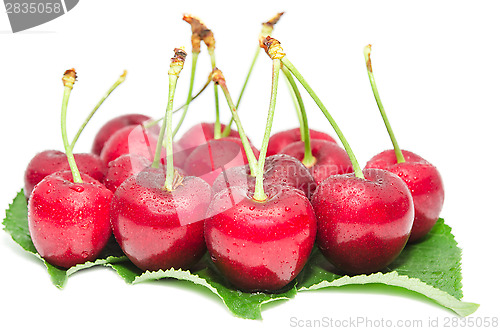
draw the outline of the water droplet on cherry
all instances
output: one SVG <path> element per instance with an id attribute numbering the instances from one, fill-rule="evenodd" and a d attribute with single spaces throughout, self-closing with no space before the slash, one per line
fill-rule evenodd
<path id="1" fill-rule="evenodd" d="M 84 187 L 79 185 L 73 185 L 75 186 L 71 186 L 71 190 L 72 189 L 77 192 L 80 193 L 84 191 Z"/>

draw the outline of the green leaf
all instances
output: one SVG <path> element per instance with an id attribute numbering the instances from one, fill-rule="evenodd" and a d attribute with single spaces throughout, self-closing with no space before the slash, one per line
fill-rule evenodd
<path id="1" fill-rule="evenodd" d="M 384 284 L 404 288 L 422 294 L 441 305 L 454 311 L 460 316 L 466 316 L 477 310 L 478 304 L 461 302 L 462 293 L 461 274 L 461 251 L 451 233 L 451 228 L 445 224 L 443 219 L 439 219 L 429 234 L 420 242 L 407 245 L 398 258 L 387 268 L 381 272 L 369 275 L 360 275 L 351 277 L 343 275 L 330 264 L 319 251 L 315 250 L 303 271 L 297 286 L 299 291 L 311 290 L 328 287 L 334 287 L 355 284 Z"/>
<path id="2" fill-rule="evenodd" d="M 416 244 L 411 244 L 407 245 L 396 261 L 390 267 L 387 271 L 395 270 L 401 275 L 406 275 L 412 278 L 417 278 L 428 284 L 446 292 L 458 299 L 463 297 L 462 289 L 461 260 L 461 250 L 457 244 L 449 226 L 445 224 L 443 219 L 439 219 L 431 231 L 423 240 Z"/>
<path id="3" fill-rule="evenodd" d="M 427 237 L 418 243 L 408 245 L 394 263 L 381 272 L 369 275 L 348 276 L 340 274 L 322 255 L 318 249 L 314 250 L 308 262 L 295 281 L 277 293 L 245 293 L 233 288 L 218 271 L 207 254 L 193 270 L 171 270 L 152 272 L 143 272 L 135 266 L 125 257 L 116 243 L 112 239 L 98 260 L 75 266 L 67 270 L 60 269 L 44 261 L 52 281 L 57 287 L 62 288 L 70 275 L 80 270 L 99 265 L 112 268 L 129 284 L 160 280 L 164 278 L 173 278 L 205 287 L 220 298 L 230 311 L 239 317 L 250 319 L 261 319 L 261 309 L 263 304 L 278 300 L 287 300 L 293 298 L 297 292 L 332 287 L 365 284 L 382 284 L 406 289 L 423 295 L 443 306 L 452 310 L 460 316 L 466 316 L 473 313 L 478 308 L 477 304 L 459 301 L 462 296 L 461 273 L 461 251 L 458 247 L 450 228 L 441 218 Z M 16 197 L 6 212 L 6 217 L 3 223 L 4 228 L 23 249 L 43 260 L 36 251 L 30 237 L 28 228 L 26 200 L 22 191 Z"/>
<path id="4" fill-rule="evenodd" d="M 293 298 L 297 292 L 293 283 L 278 293 L 248 293 L 242 292 L 232 287 L 217 270 L 215 266 L 211 261 L 207 253 L 202 261 L 192 269 L 195 271 L 186 270 L 172 269 L 153 272 L 148 271 L 144 272 L 140 271 L 136 273 L 134 278 L 131 284 L 135 284 L 147 281 L 158 280 L 165 278 L 172 278 L 193 283 L 207 288 L 221 299 L 229 310 L 239 317 L 250 319 L 261 319 L 261 308 L 263 304 L 274 301 L 281 300 L 285 300 Z M 132 274 L 129 269 L 126 274 L 126 279 L 128 283 Z"/>
<path id="5" fill-rule="evenodd" d="M 101 254 L 100 258 L 95 261 L 77 265 L 66 270 L 53 265 L 44 260 L 37 252 L 29 233 L 28 220 L 27 202 L 22 189 L 16 196 L 6 212 L 6 216 L 3 222 L 4 230 L 9 233 L 14 241 L 20 245 L 23 249 L 32 254 L 44 262 L 52 282 L 57 288 L 63 288 L 66 283 L 69 276 L 77 271 L 100 265 L 107 265 L 111 263 L 115 263 L 128 260 L 128 259 L 122 256 L 115 257 L 110 255 L 111 252 L 116 252 L 115 242 L 111 241 Z"/>
<path id="6" fill-rule="evenodd" d="M 22 189 L 17 195 L 6 211 L 6 216 L 2 224 L 4 225 L 4 230 L 10 234 L 13 240 L 21 246 L 25 250 L 34 254 L 38 254 L 29 233 L 27 218 L 27 202 Z"/>

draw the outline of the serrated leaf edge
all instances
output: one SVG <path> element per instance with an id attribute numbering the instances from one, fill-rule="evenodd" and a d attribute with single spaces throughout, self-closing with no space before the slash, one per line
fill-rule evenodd
<path id="1" fill-rule="evenodd" d="M 377 283 L 382 284 L 400 287 L 423 295 L 443 306 L 455 312 L 461 317 L 467 316 L 475 312 L 478 308 L 479 304 L 460 301 L 451 295 L 443 291 L 425 283 L 417 278 L 411 278 L 407 276 L 398 274 L 396 270 L 385 274 L 380 272 L 368 275 L 346 276 L 330 281 L 323 281 L 313 286 L 299 288 L 298 291 L 312 290 L 330 287 L 338 287 L 347 285 L 362 284 L 373 284 Z"/>
<path id="2" fill-rule="evenodd" d="M 93 261 L 89 261 L 82 264 L 78 264 L 70 268 L 66 271 L 66 273 L 68 277 L 80 270 L 87 269 L 96 266 L 108 266 L 113 263 L 117 263 L 129 261 L 129 260 L 126 256 L 118 257 L 110 256 L 104 259 L 97 259 Z"/>
<path id="3" fill-rule="evenodd" d="M 206 280 L 202 278 L 197 275 L 193 274 L 188 270 L 169 268 L 171 269 L 166 270 L 152 271 L 146 271 L 141 275 L 136 277 L 132 284 L 132 285 L 140 283 L 149 280 L 158 280 L 164 278 L 174 278 L 180 280 L 186 280 L 191 282 L 195 284 L 203 286 L 207 288 L 221 299 L 226 307 L 229 308 L 230 306 L 223 296 L 219 292 L 217 288 L 208 283 Z M 284 300 L 289 300 L 289 297 L 269 297 L 262 301 L 257 305 L 259 309 L 257 318 L 261 319 L 261 308 L 263 304 L 275 301 Z M 235 312 L 230 309 L 234 314 Z"/>

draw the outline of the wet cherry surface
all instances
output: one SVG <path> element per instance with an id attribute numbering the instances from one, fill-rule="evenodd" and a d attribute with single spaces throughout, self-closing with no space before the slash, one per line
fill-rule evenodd
<path id="1" fill-rule="evenodd" d="M 50 263 L 60 267 L 66 268 L 88 261 L 94 260 L 105 246 L 111 234 L 110 215 L 110 203 L 113 194 L 99 182 L 86 174 L 80 174 L 84 183 L 73 183 L 72 173 L 68 171 L 60 171 L 45 177 L 35 188 L 28 203 L 28 218 L 30 235 L 39 254 Z"/>
<path id="2" fill-rule="evenodd" d="M 368 169 L 363 172 L 365 179 L 358 178 L 351 174 L 331 176 L 319 185 L 311 200 L 318 222 L 318 229 L 317 242 L 318 246 L 327 259 L 340 269 L 349 274 L 371 273 L 379 271 L 391 263 L 402 251 L 409 237 L 414 215 L 413 201 L 406 185 L 400 178 L 388 171 L 376 169 Z"/>
<path id="3" fill-rule="evenodd" d="M 139 114 L 126 114 L 114 118 L 105 123 L 100 129 L 95 136 L 91 150 L 91 152 L 99 156 L 107 140 L 117 131 L 124 127 L 132 125 L 138 125 L 152 119 L 150 117 L 145 115 Z"/>
<path id="4" fill-rule="evenodd" d="M 116 190 L 127 178 L 140 172 L 146 168 L 151 166 L 151 161 L 145 157 L 140 155 L 134 154 L 125 154 L 108 163 L 108 171 L 106 176 L 103 182 L 106 187 L 114 193 Z"/>
<path id="5" fill-rule="evenodd" d="M 118 243 L 124 252 L 136 266 L 144 270 L 154 270 L 176 268 L 188 268 L 198 261 L 206 250 L 203 233 L 205 215 L 210 199 L 210 186 L 201 179 L 194 177 L 184 177 L 181 184 L 171 192 L 163 188 L 165 181 L 165 174 L 162 169 L 148 168 L 138 174 L 127 179 L 116 191 L 113 199 L 111 219 L 113 232 Z"/>
<path id="6" fill-rule="evenodd" d="M 312 154 L 316 159 L 315 164 L 308 168 L 317 184 L 321 183 L 325 179 L 332 175 L 343 174 L 353 172 L 352 164 L 345 150 L 335 143 L 329 141 L 312 139 L 311 142 L 311 148 Z M 290 155 L 302 161 L 304 157 L 304 143 L 299 141 L 300 142 L 291 143 L 280 152 L 284 154 Z"/>
<path id="7" fill-rule="evenodd" d="M 311 204 L 302 192 L 294 188 L 286 186 L 266 186 L 266 193 L 269 198 L 265 201 L 256 201 L 252 198 L 253 192 L 246 187 L 232 187 L 216 194 L 212 200 L 207 213 L 208 217 L 205 223 L 205 237 L 208 250 L 216 266 L 227 279 L 237 288 L 246 291 L 273 291 L 278 290 L 292 281 L 302 269 L 310 254 L 314 244 L 316 232 L 316 219 Z"/>
<path id="8" fill-rule="evenodd" d="M 70 170 L 66 154 L 60 151 L 54 150 L 47 150 L 37 154 L 30 162 L 25 170 L 24 179 L 24 190 L 26 197 L 29 197 L 35 185 L 48 175 L 58 171 L 66 170 Z M 79 171 L 89 175 L 98 181 L 102 182 L 107 171 L 106 166 L 98 156 L 88 153 L 76 153 L 74 155 Z"/>
<path id="9" fill-rule="evenodd" d="M 300 128 L 291 129 L 275 133 L 270 137 L 266 156 L 269 156 L 281 153 L 282 150 L 287 146 L 292 143 L 301 141 Z M 327 141 L 336 142 L 334 138 L 327 134 L 322 132 L 310 129 L 310 139 L 327 140 Z"/>
<path id="10" fill-rule="evenodd" d="M 200 145 L 203 145 L 207 143 L 207 141 L 214 139 L 214 123 L 209 123 L 203 122 L 193 126 L 185 132 L 177 142 L 182 149 L 192 150 L 193 149 Z M 231 130 L 229 136 L 230 137 L 240 137 L 239 133 L 235 130 Z M 221 123 L 221 131 L 225 130 L 225 125 Z"/>
<path id="11" fill-rule="evenodd" d="M 201 178 L 212 185 L 219 174 L 225 169 L 247 164 L 248 160 L 242 144 L 240 138 L 232 137 L 227 137 L 215 140 L 211 140 L 206 143 L 195 148 L 192 153 L 188 156 L 184 165 L 184 169 L 188 175 L 196 176 Z M 259 158 L 259 152 L 256 148 L 252 146 L 252 150 L 256 158 Z"/>
<path id="12" fill-rule="evenodd" d="M 264 181 L 265 185 L 285 185 L 294 187 L 304 192 L 309 199 L 316 188 L 316 184 L 309 170 L 297 159 L 291 156 L 283 154 L 279 154 L 266 157 L 264 168 Z M 255 177 L 251 176 L 249 165 L 244 165 L 227 169 L 217 177 L 212 186 L 212 196 L 220 191 L 230 186 L 246 186 L 253 191 L 255 188 Z"/>
<path id="13" fill-rule="evenodd" d="M 378 154 L 368 161 L 365 168 L 374 168 L 387 170 L 399 176 L 406 184 L 410 190 L 413 198 L 415 211 L 415 217 L 409 241 L 414 242 L 422 238 L 432 229 L 440 215 L 444 201 L 444 188 L 442 179 L 436 167 L 418 155 L 409 151 L 401 150 L 406 161 L 402 163 L 397 163 L 394 150 L 387 150 Z"/>

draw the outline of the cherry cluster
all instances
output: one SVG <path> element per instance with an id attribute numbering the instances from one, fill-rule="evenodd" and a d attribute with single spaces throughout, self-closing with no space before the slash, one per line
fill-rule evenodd
<path id="1" fill-rule="evenodd" d="M 375 98 L 395 148 L 374 156 L 362 170 L 340 129 L 324 105 L 301 74 L 288 59 L 279 42 L 270 36 L 282 13 L 264 23 L 254 61 L 262 48 L 272 60 L 272 90 L 264 137 L 260 150 L 248 139 L 237 111 L 246 83 L 236 106 L 231 99 L 223 73 L 215 64 L 215 41 L 213 33 L 197 18 L 187 15 L 183 17 L 192 27 L 192 66 L 189 93 L 177 126 L 173 127 L 173 105 L 177 81 L 188 54 L 183 48 L 175 49 L 168 73 L 169 91 L 165 116 L 159 120 L 140 114 L 126 114 L 110 120 L 97 133 L 90 153 L 73 154 L 74 144 L 92 116 L 109 94 L 125 80 L 126 72 L 121 76 L 87 118 L 71 143 L 66 132 L 66 115 L 70 94 L 76 81 L 76 71 L 70 68 L 63 76 L 64 92 L 61 114 L 62 135 L 65 152 L 50 150 L 39 153 L 30 162 L 25 173 L 25 194 L 28 200 L 28 218 L 30 235 L 39 254 L 51 264 L 65 268 L 96 259 L 110 239 L 114 238 L 127 257 L 141 270 L 190 269 L 207 252 L 218 269 L 234 287 L 246 291 L 276 291 L 290 283 L 304 267 L 315 245 L 339 271 L 348 274 L 370 273 L 382 270 L 398 256 L 408 242 L 422 240 L 438 219 L 444 200 L 443 184 L 437 169 L 420 156 L 399 148 L 381 102 L 374 78 L 370 56 L 371 46 L 365 47 L 365 58 L 368 74 Z M 196 124 L 174 141 L 191 102 L 198 96 L 192 93 L 197 59 L 202 41 L 207 47 L 213 69 L 201 93 L 211 82 L 214 86 L 215 122 Z M 271 134 L 280 72 L 287 78 L 301 127 Z M 328 134 L 310 129 L 297 81 L 306 89 L 332 126 L 341 144 Z M 228 125 L 221 124 L 219 116 L 219 91 L 224 94 L 232 116 Z"/>

